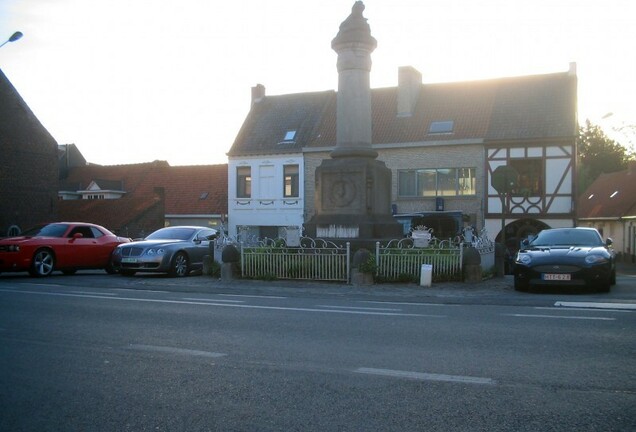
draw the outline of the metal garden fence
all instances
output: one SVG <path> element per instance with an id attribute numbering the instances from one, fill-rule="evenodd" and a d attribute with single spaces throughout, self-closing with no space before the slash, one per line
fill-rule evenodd
<path id="1" fill-rule="evenodd" d="M 256 246 L 241 246 L 241 268 L 242 276 L 248 278 L 271 279 L 292 279 L 305 280 L 338 281 L 348 282 L 350 275 L 350 245 L 347 241 L 346 246 L 342 247 L 324 240 L 302 237 L 298 247 L 288 247 L 283 239 L 265 239 Z"/>

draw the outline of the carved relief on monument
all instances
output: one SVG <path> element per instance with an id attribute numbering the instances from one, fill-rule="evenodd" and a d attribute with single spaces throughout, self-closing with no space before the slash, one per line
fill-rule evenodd
<path id="1" fill-rule="evenodd" d="M 360 191 L 365 189 L 358 184 L 364 173 L 357 171 L 352 171 L 348 172 L 325 172 L 322 179 L 323 183 L 322 193 L 324 194 L 322 198 L 323 210 L 330 211 L 337 211 L 344 208 L 359 208 L 362 204 Z"/>

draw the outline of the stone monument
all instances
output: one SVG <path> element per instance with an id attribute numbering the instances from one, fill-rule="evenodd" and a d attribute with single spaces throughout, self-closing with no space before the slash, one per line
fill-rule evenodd
<path id="1" fill-rule="evenodd" d="M 363 16 L 364 6 L 362 1 L 356 1 L 348 18 L 341 24 L 337 35 L 332 42 L 332 47 L 338 55 L 337 64 L 338 76 L 336 144 L 328 159 L 324 160 L 316 170 L 315 216 L 305 225 L 308 236 L 337 239 L 377 239 L 402 237 L 402 226 L 391 216 L 391 171 L 383 162 L 376 160 L 378 153 L 372 149 L 372 123 L 370 77 L 371 61 L 370 53 L 377 47 L 377 41 L 371 35 L 367 20 Z"/>

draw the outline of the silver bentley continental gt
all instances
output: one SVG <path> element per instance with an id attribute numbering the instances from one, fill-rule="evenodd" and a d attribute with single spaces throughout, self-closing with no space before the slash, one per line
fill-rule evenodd
<path id="1" fill-rule="evenodd" d="M 174 226 L 159 229 L 140 241 L 134 241 L 125 245 L 129 247 L 118 247 L 112 252 L 111 259 L 112 267 L 122 275 L 131 276 L 138 272 L 152 272 L 165 273 L 175 277 L 182 277 L 187 276 L 194 270 L 203 269 L 203 257 L 210 254 L 210 244 L 217 236 L 217 230 L 198 226 Z"/>

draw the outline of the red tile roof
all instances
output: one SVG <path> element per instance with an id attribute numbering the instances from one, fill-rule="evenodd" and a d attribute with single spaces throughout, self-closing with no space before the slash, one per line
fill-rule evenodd
<path id="1" fill-rule="evenodd" d="M 82 189 L 87 187 L 91 181 L 98 179 L 114 181 L 121 181 L 127 197 L 139 199 L 153 197 L 157 188 L 163 188 L 165 196 L 165 214 L 183 215 L 202 214 L 227 214 L 227 164 L 188 166 L 179 166 L 171 167 L 166 161 L 155 161 L 148 163 L 104 166 L 92 165 L 72 168 L 64 182 L 70 184 L 77 184 Z"/>
<path id="2" fill-rule="evenodd" d="M 578 204 L 578 219 L 585 219 L 617 218 L 636 217 L 636 165 L 632 165 L 629 169 L 615 173 L 601 174 L 587 190 L 580 196 Z"/>

